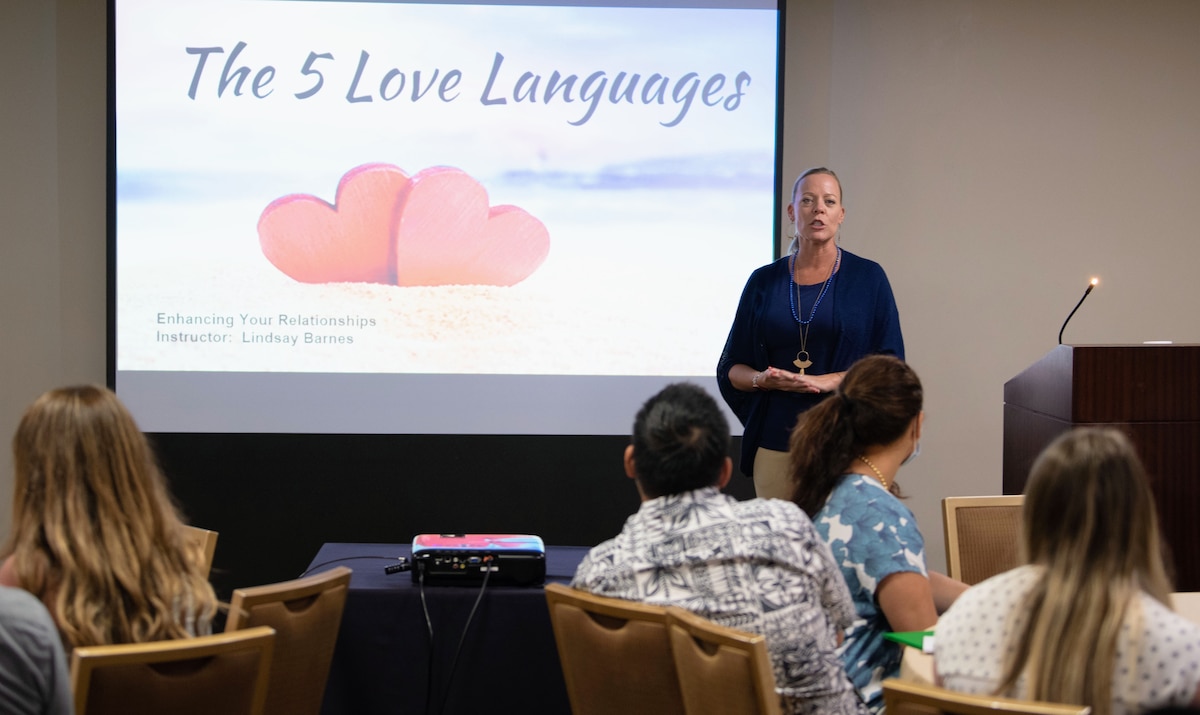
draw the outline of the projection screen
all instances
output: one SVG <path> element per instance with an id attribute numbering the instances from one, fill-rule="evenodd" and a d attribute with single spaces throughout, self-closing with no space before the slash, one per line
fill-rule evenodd
<path id="1" fill-rule="evenodd" d="M 715 391 L 714 370 L 745 279 L 774 256 L 778 209 L 777 144 L 780 9 L 775 2 L 433 3 L 270 0 L 113 0 L 111 198 L 110 380 L 146 432 L 429 434 L 624 434 L 638 404 L 662 384 L 689 379 Z"/>

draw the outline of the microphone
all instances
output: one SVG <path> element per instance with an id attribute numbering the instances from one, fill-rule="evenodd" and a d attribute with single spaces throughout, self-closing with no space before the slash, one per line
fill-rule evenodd
<path id="1" fill-rule="evenodd" d="M 1086 298 L 1099 282 L 1099 278 L 1092 278 L 1083 295 L 1067 317 L 1060 329 L 1058 337 L 1058 344 L 1061 345 L 1063 333 L 1067 324 L 1082 304 Z"/>

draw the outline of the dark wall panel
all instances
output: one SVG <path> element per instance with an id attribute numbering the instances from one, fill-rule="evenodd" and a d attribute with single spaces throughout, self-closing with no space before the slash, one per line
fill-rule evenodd
<path id="1" fill-rule="evenodd" d="M 173 492 L 191 523 L 220 532 L 212 579 L 222 599 L 234 588 L 294 578 L 305 569 L 323 542 L 407 543 L 418 533 L 463 532 L 505 532 L 537 534 L 548 544 L 593 545 L 617 533 L 628 515 L 638 508 L 636 487 L 624 475 L 621 458 L 629 438 L 620 436 L 430 436 L 417 435 L 155 434 L 152 438 Z M 752 481 L 737 473 L 726 492 L 740 499 L 753 496 Z M 365 561 L 351 568 L 382 568 L 384 564 Z"/>

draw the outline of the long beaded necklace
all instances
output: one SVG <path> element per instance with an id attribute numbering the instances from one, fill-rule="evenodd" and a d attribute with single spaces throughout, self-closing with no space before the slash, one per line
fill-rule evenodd
<path id="1" fill-rule="evenodd" d="M 789 265 L 789 297 L 792 314 L 799 327 L 800 349 L 793 363 L 800 370 L 799 374 L 805 375 L 805 370 L 813 365 L 806 348 L 809 329 L 817 311 L 819 305 L 829 288 L 840 264 L 842 252 L 839 246 L 828 278 L 817 297 L 807 320 L 803 320 L 798 306 L 800 302 L 800 286 L 795 283 L 794 265 L 797 253 L 793 253 L 790 258 Z"/>
<path id="2" fill-rule="evenodd" d="M 861 455 L 857 458 L 864 463 L 875 472 L 875 473 L 885 490 L 890 490 L 889 485 L 882 473 L 865 455 Z"/>

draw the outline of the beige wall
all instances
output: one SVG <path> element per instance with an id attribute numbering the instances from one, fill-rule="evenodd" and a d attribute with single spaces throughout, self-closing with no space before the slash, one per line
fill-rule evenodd
<path id="1" fill-rule="evenodd" d="M 1155 338 L 1200 344 L 1200 282 L 1194 279 L 1200 251 L 1195 235 L 1200 222 L 1200 88 L 1194 80 L 1200 68 L 1200 2 L 1149 2 L 938 0 L 807 2 L 788 1 L 788 56 L 822 64 L 820 71 L 787 72 L 785 172 L 793 177 L 802 167 L 827 161 L 843 178 L 847 210 L 842 245 L 881 262 L 890 275 L 900 308 L 908 358 L 925 383 L 927 420 L 922 456 L 899 474 L 925 535 L 932 567 L 945 565 L 939 500 L 944 496 L 1001 492 L 1003 383 L 1055 346 L 1060 326 L 1094 274 L 1102 280 L 1063 334 L 1066 343 L 1137 343 Z M 818 109 L 791 110 L 809 98 Z"/>
<path id="2" fill-rule="evenodd" d="M 927 418 L 922 457 L 900 475 L 928 541 L 931 566 L 944 566 L 939 504 L 943 495 L 999 493 L 1003 383 L 1055 345 L 1059 326 L 1094 274 L 1103 280 L 1066 331 L 1065 342 L 1104 343 L 1166 339 L 1200 344 L 1200 284 L 1191 277 L 1200 260 L 1200 242 L 1194 240 L 1200 185 L 1200 90 L 1193 79 L 1200 68 L 1200 2 L 1156 0 L 1137 4 L 1089 0 L 876 0 L 789 0 L 786 81 L 785 175 L 817 163 L 833 166 L 843 178 L 848 210 L 842 244 L 885 265 L 897 294 L 910 360 L 927 384 Z M 105 333 L 104 4 L 101 0 L 4 0 L 0 7 L 0 247 L 0 324 L 4 337 L 0 358 L 0 530 L 7 531 L 12 476 L 6 445 L 23 406 L 44 389 L 67 382 L 104 380 Z"/>
<path id="3" fill-rule="evenodd" d="M 10 518 L 12 470 L 9 442 L 24 407 L 44 390 L 60 384 L 105 381 L 105 175 L 105 3 L 101 0 L 3 0 L 0 4 L 0 306 L 0 464 L 0 534 L 7 534 Z"/>

